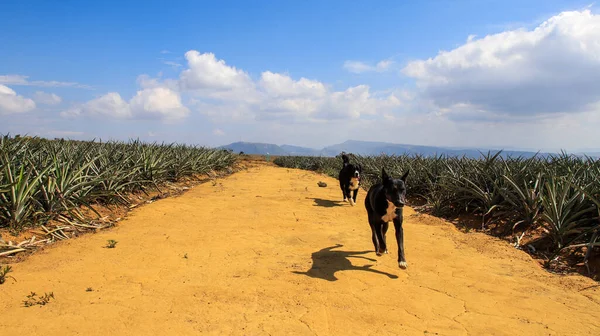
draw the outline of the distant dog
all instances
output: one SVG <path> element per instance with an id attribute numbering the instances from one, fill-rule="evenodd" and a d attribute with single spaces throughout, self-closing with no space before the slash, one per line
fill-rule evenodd
<path id="1" fill-rule="evenodd" d="M 406 180 L 409 170 L 399 179 L 392 179 L 382 167 L 382 181 L 372 186 L 367 193 L 365 200 L 365 205 L 368 215 L 368 219 L 372 234 L 372 239 L 375 249 L 377 255 L 380 256 L 384 253 L 388 253 L 386 239 L 386 234 L 390 220 L 394 222 L 396 240 L 398 245 L 398 264 L 400 268 L 407 268 L 407 264 L 404 253 L 403 236 L 403 208 L 406 202 Z"/>
<path id="2" fill-rule="evenodd" d="M 343 168 L 340 170 L 339 175 L 340 188 L 341 188 L 343 195 L 343 201 L 349 201 L 352 206 L 354 206 L 356 202 L 359 186 L 360 188 L 360 181 L 362 170 L 360 164 L 356 165 L 350 164 L 348 156 L 345 154 L 342 155 L 343 163 Z M 351 196 L 351 190 L 353 193 Z"/>

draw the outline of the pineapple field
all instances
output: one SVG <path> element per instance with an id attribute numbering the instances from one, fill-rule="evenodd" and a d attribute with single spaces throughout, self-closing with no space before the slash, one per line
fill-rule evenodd
<path id="1" fill-rule="evenodd" d="M 168 184 L 231 167 L 238 157 L 227 151 L 194 146 L 171 144 L 145 143 L 135 140 L 127 142 L 89 142 L 22 137 L 12 137 L 5 135 L 0 138 L 0 228 L 16 236 L 27 229 L 40 228 L 53 240 L 68 239 L 68 230 L 72 233 L 102 228 L 112 225 L 97 210 L 98 206 L 131 206 L 132 200 L 129 196 L 137 193 L 162 192 L 163 188 L 170 189 Z M 0 240 L 0 256 L 22 251 L 24 246 L 16 246 Z M 52 227 L 46 227 L 47 223 L 53 223 Z"/>

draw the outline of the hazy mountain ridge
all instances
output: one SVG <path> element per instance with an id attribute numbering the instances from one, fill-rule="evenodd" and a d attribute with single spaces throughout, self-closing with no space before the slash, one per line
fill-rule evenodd
<path id="1" fill-rule="evenodd" d="M 268 153 L 272 155 L 289 155 L 288 152 L 283 149 L 279 146 L 274 144 L 261 143 L 241 142 L 236 142 L 231 144 L 219 147 L 219 148 L 230 149 L 236 153 L 243 152 L 246 154 L 258 154 L 263 155 Z"/>
<path id="2" fill-rule="evenodd" d="M 360 155 L 375 155 L 384 154 L 391 155 L 414 154 L 429 156 L 444 154 L 450 156 L 464 156 L 476 158 L 481 156 L 481 153 L 487 154 L 488 151 L 495 153 L 500 150 L 497 148 L 492 149 L 482 148 L 467 148 L 428 146 L 379 142 L 349 140 L 342 143 L 325 147 L 321 149 L 317 149 L 291 145 L 279 145 L 263 143 L 243 142 L 236 142 L 218 148 L 230 149 L 237 153 L 242 152 L 249 154 L 266 155 L 264 154 L 277 155 L 310 156 L 321 156 L 332 157 L 344 152 Z M 511 149 L 502 151 L 502 156 L 523 157 L 531 157 L 535 155 L 548 155 L 549 153 L 529 151 L 524 151 Z M 590 153 L 587 155 L 597 157 L 596 153 Z M 581 152 L 574 155 L 583 155 Z"/>

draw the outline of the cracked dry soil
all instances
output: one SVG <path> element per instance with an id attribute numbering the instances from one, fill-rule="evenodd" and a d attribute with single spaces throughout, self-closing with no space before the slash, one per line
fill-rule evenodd
<path id="1" fill-rule="evenodd" d="M 13 265 L 15 281 L 9 280 L 0 287 L 0 330 L 3 335 L 188 335 L 206 334 L 221 335 L 461 335 L 591 335 L 600 333 L 600 289 L 597 283 L 580 275 L 560 276 L 547 273 L 526 254 L 497 239 L 478 233 L 463 234 L 442 220 L 405 209 L 405 240 L 408 269 L 400 270 L 396 263 L 397 248 L 391 226 L 388 236 L 390 254 L 378 258 L 373 251 L 363 202 L 366 192 L 361 189 L 356 207 L 343 202 L 335 180 L 315 173 L 260 164 L 221 180 L 215 185 L 208 183 L 195 187 L 183 195 L 158 201 L 135 210 L 118 227 L 57 244 Z M 54 292 L 55 299 L 43 307 L 22 307 L 22 300 L 32 291 L 37 293 Z M 116 248 L 104 249 L 107 239 L 118 240 Z M 317 187 L 318 180 L 328 182 L 328 188 Z"/>

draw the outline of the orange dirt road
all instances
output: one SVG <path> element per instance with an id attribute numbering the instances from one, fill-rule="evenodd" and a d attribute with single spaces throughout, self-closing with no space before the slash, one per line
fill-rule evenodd
<path id="1" fill-rule="evenodd" d="M 361 190 L 357 207 L 342 202 L 337 181 L 311 172 L 260 165 L 218 181 L 197 186 L 181 196 L 162 200 L 135 210 L 115 228 L 57 244 L 13 265 L 16 282 L 9 278 L 0 288 L 0 335 L 420 335 L 600 335 L 600 290 L 598 283 L 581 276 L 556 276 L 543 271 L 529 256 L 501 241 L 479 233 L 464 234 L 440 219 L 405 210 L 405 240 L 408 270 L 399 269 L 396 262 L 397 248 L 391 226 L 388 236 L 390 254 L 378 258 L 373 250 L 363 202 L 366 193 Z M 38 293 L 53 292 L 56 299 L 44 306 L 24 307 L 22 302 L 31 291 Z M 108 239 L 119 241 L 115 249 L 104 248 Z M 326 189 L 316 186 L 319 180 L 328 182 Z"/>

